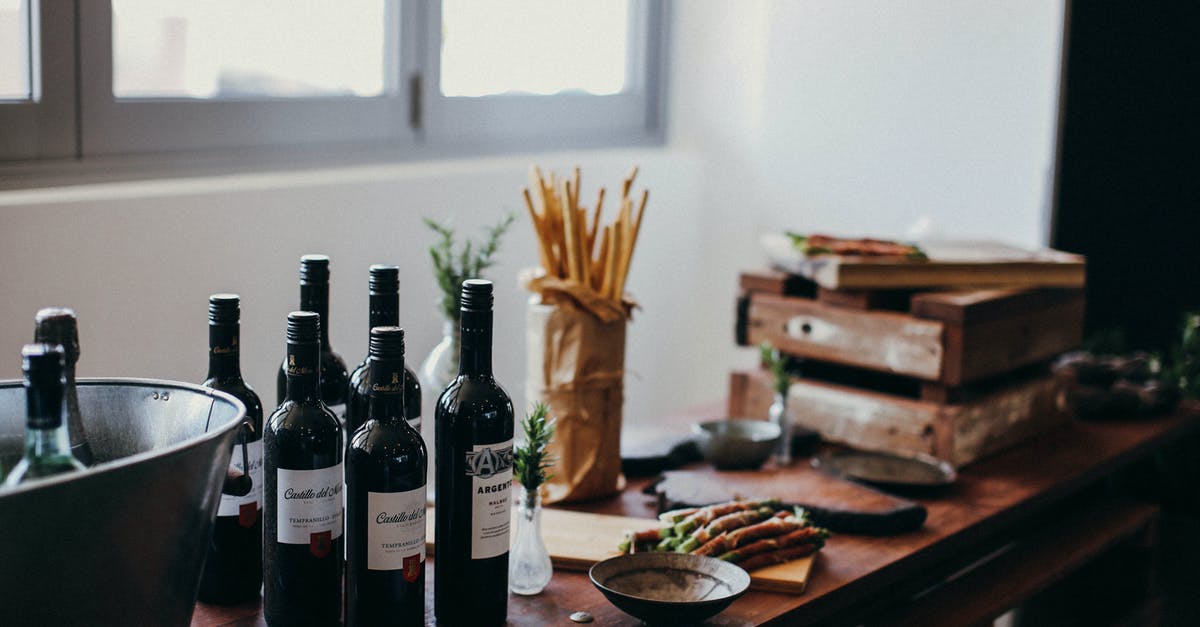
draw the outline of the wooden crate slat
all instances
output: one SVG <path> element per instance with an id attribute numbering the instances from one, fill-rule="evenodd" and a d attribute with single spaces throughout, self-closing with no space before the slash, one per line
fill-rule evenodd
<path id="1" fill-rule="evenodd" d="M 1083 302 L 1083 290 L 1067 289 L 1045 289 L 1011 288 L 958 291 L 931 291 L 916 293 L 911 298 L 911 312 L 915 317 L 938 320 L 948 323 L 963 325 L 980 323 L 1014 315 L 1020 315 L 1030 311 L 1050 308 L 1069 302 Z"/>
<path id="2" fill-rule="evenodd" d="M 910 453 L 936 454 L 934 434 L 940 408 L 937 404 L 905 399 L 806 379 L 795 380 L 789 390 L 788 400 L 796 423 L 818 431 L 824 439 L 871 450 Z M 768 374 L 762 371 L 731 373 L 730 416 L 739 417 L 765 418 L 775 397 Z"/>
<path id="3" fill-rule="evenodd" d="M 960 466 L 1007 447 L 1065 422 L 1070 417 L 1056 404 L 1062 383 L 1049 375 L 1021 381 L 961 404 L 944 404 L 909 399 L 808 379 L 795 379 L 789 391 L 789 400 L 796 423 L 819 431 L 824 439 L 865 450 L 877 450 L 900 454 L 925 453 Z M 774 397 L 769 374 L 763 371 L 731 373 L 729 416 L 765 417 Z"/>
<path id="4" fill-rule="evenodd" d="M 754 270 L 739 274 L 739 288 L 742 293 L 760 292 L 781 295 L 813 295 L 816 285 L 802 277 L 777 270 L 770 269 Z"/>
<path id="5" fill-rule="evenodd" d="M 1044 309 L 1031 310 L 1025 313 L 962 326 L 948 324 L 946 335 L 946 353 L 957 357 L 946 361 L 942 379 L 945 385 L 955 386 L 1051 359 L 1055 356 L 1078 347 L 1082 342 L 1085 303 L 1081 294 L 1077 298 L 1063 301 Z"/>
<path id="6" fill-rule="evenodd" d="M 1064 383 L 1051 376 L 1047 376 L 1013 386 L 982 398 L 959 405 L 945 405 L 941 412 L 939 430 L 943 432 L 954 430 L 949 450 L 942 441 L 938 456 L 959 466 L 1017 443 L 1069 420 L 1069 414 L 1058 405 L 1058 397 Z"/>
<path id="7" fill-rule="evenodd" d="M 749 309 L 746 338 L 751 345 L 767 341 L 783 352 L 799 356 L 900 374 L 927 380 L 940 380 L 943 364 L 943 322 L 916 319 L 906 314 L 887 312 L 867 312 L 826 305 L 812 300 L 767 294 L 753 294 Z"/>

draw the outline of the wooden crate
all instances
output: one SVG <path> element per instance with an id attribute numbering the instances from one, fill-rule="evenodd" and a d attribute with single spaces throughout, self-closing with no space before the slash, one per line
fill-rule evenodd
<path id="1" fill-rule="evenodd" d="M 799 357 L 910 377 L 925 382 L 929 398 L 950 398 L 958 387 L 1042 362 L 1078 346 L 1082 338 L 1084 295 L 1079 289 L 1014 288 L 960 291 L 868 290 L 826 290 L 792 275 L 769 271 L 742 274 L 742 293 L 738 304 L 737 341 L 743 345 L 754 345 L 766 341 L 786 353 Z"/>
<path id="2" fill-rule="evenodd" d="M 810 379 L 795 379 L 790 387 L 788 400 L 795 423 L 818 431 L 824 439 L 860 449 L 883 451 L 902 455 L 920 453 L 934 456 L 958 467 L 1036 435 L 1065 422 L 1069 417 L 1059 401 L 1063 383 L 1049 375 L 1035 375 L 981 387 L 977 394 L 965 394 L 966 401 L 949 403 L 910 398 Z M 759 370 L 731 374 L 728 412 L 731 417 L 765 418 L 774 396 L 769 373 Z"/>

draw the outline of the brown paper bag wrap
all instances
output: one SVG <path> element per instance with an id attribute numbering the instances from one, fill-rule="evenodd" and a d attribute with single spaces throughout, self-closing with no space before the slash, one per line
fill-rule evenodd
<path id="1" fill-rule="evenodd" d="M 539 295 L 530 299 L 527 315 L 528 370 L 526 380 L 528 402 L 545 401 L 557 423 L 549 451 L 556 459 L 550 480 L 545 486 L 543 498 L 546 503 L 584 501 L 609 496 L 619 491 L 622 483 L 620 454 L 626 318 L 623 314 L 605 322 L 572 298 L 553 298 L 553 304 L 545 304 Z"/>

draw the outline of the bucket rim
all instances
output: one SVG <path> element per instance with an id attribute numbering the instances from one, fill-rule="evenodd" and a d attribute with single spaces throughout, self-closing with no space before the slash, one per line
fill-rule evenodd
<path id="1" fill-rule="evenodd" d="M 239 400 L 230 394 L 196 384 L 167 380 L 125 377 L 88 377 L 76 379 L 76 387 L 126 387 L 180 390 L 209 397 L 213 403 L 222 402 L 231 404 L 236 410 L 235 417 L 226 424 L 210 427 L 205 432 L 167 446 L 96 464 L 81 471 L 46 478 L 12 487 L 0 487 L 0 495 L 5 497 L 51 487 L 86 477 L 116 472 L 153 458 L 169 457 L 221 438 L 241 424 L 246 415 L 246 406 Z M 0 380 L 0 389 L 23 386 L 23 380 Z"/>

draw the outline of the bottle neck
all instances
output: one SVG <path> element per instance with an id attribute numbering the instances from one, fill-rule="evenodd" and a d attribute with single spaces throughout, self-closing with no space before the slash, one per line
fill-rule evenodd
<path id="1" fill-rule="evenodd" d="M 320 348 L 327 350 L 330 349 L 329 332 L 329 283 L 300 283 L 300 310 L 316 313 L 320 316 Z"/>
<path id="2" fill-rule="evenodd" d="M 372 356 L 369 360 L 369 374 L 371 383 L 367 418 L 385 422 L 402 422 L 406 421 L 405 402 L 405 367 L 403 359 L 382 359 Z"/>
<path id="3" fill-rule="evenodd" d="M 286 399 L 298 402 L 313 401 L 319 399 L 320 372 L 320 344 L 316 342 L 306 342 L 302 343 L 288 342 L 287 346 L 286 379 L 286 388 L 285 395 Z"/>
<path id="4" fill-rule="evenodd" d="M 29 459 L 47 458 L 62 455 L 69 452 L 70 446 L 67 428 L 63 425 L 56 427 L 27 428 L 25 443 L 25 457 Z"/>
<path id="5" fill-rule="evenodd" d="M 460 375 L 479 375 L 488 376 L 492 375 L 492 348 L 493 332 L 492 328 L 493 316 L 492 311 L 462 311 L 460 325 Z"/>
<path id="6" fill-rule="evenodd" d="M 209 324 L 209 358 L 208 379 L 241 379 L 240 366 L 240 324 Z"/>
<path id="7" fill-rule="evenodd" d="M 382 326 L 398 326 L 399 318 L 398 306 L 399 302 L 399 294 L 380 294 L 372 292 L 369 296 L 369 316 L 368 335 L 371 328 Z"/>

